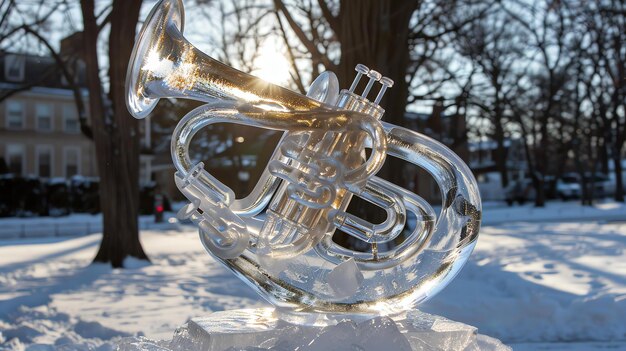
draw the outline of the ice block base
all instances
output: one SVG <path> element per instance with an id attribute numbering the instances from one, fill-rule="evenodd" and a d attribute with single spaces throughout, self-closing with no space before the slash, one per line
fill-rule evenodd
<path id="1" fill-rule="evenodd" d="M 216 312 L 206 317 L 193 318 L 185 325 L 177 329 L 171 341 L 153 341 L 142 337 L 122 339 L 117 346 L 119 351 L 159 350 L 186 351 L 190 350 L 213 351 L 261 351 L 265 350 L 282 351 L 341 351 L 348 350 L 371 351 L 424 351 L 428 350 L 449 351 L 459 350 L 468 351 L 507 351 L 512 349 L 498 340 L 478 333 L 476 328 L 438 316 L 416 311 L 411 311 L 401 318 L 396 320 L 386 317 L 377 317 L 358 322 L 348 319 L 340 321 L 333 325 L 323 326 L 293 324 L 278 318 L 279 314 L 270 308 L 261 308 Z"/>
<path id="2" fill-rule="evenodd" d="M 272 308 L 262 308 L 216 312 L 206 317 L 194 318 L 175 332 L 174 338 L 170 341 L 153 342 L 144 338 L 130 338 L 121 341 L 118 349 L 126 351 L 137 350 L 168 350 L 237 351 L 241 350 L 252 351 L 272 350 L 277 351 L 341 351 L 348 350 L 371 351 L 461 350 L 502 351 L 512 349 L 496 339 L 478 334 L 476 328 L 438 316 L 416 311 L 411 311 L 397 321 L 387 317 L 380 317 L 358 322 L 344 320 L 330 326 L 297 325 L 280 319 Z"/>

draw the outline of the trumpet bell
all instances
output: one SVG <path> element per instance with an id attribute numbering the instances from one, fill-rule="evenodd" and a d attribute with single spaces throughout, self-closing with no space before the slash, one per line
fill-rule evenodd
<path id="1" fill-rule="evenodd" d="M 219 100 L 231 100 L 254 105 L 265 110 L 280 112 L 299 111 L 309 111 L 320 108 L 327 109 L 331 107 L 320 102 L 271 83 L 223 64 L 202 52 L 185 39 L 182 32 L 184 15 L 181 0 L 161 0 L 152 10 L 142 28 L 133 50 L 127 74 L 126 89 L 126 100 L 130 113 L 136 118 L 144 118 L 151 112 L 160 98 L 167 97 L 193 99 L 206 102 L 213 102 Z"/>
<path id="2" fill-rule="evenodd" d="M 184 24 L 184 15 L 183 6 L 181 0 L 164 0 L 160 6 L 155 6 L 151 11 L 139 34 L 132 52 L 128 68 L 126 79 L 126 102 L 128 110 L 134 117 L 139 119 L 147 117 L 155 107 L 160 98 L 152 96 L 146 91 L 147 81 L 150 76 L 145 70 L 145 60 L 150 59 L 150 51 L 159 48 L 163 35 L 157 31 L 165 32 L 167 26 L 175 26 L 178 31 L 183 32 Z"/>

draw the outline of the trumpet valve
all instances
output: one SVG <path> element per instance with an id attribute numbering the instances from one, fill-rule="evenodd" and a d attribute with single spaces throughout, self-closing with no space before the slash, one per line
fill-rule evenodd
<path id="1" fill-rule="evenodd" d="M 387 77 L 383 77 L 379 80 L 382 86 L 376 98 L 375 99 L 374 104 L 378 105 L 382 99 L 387 89 L 393 86 L 394 82 L 393 80 Z"/>
<path id="2" fill-rule="evenodd" d="M 349 92 L 353 93 L 357 86 L 360 80 L 364 74 L 368 74 L 370 70 L 368 67 L 362 64 L 358 64 L 355 68 L 355 71 L 357 71 L 357 74 L 351 85 L 349 89 Z"/>
<path id="3" fill-rule="evenodd" d="M 368 114 L 380 119 L 384 113 L 384 109 L 379 106 L 379 104 L 386 90 L 392 86 L 393 86 L 394 81 L 387 77 L 383 77 L 378 71 L 371 70 L 366 66 L 362 64 L 358 64 L 355 68 L 357 74 L 349 89 L 341 91 L 338 101 L 337 106 L 344 109 L 356 111 L 363 113 Z M 382 87 L 373 103 L 367 97 L 376 81 L 381 83 Z M 357 95 L 355 91 L 361 78 L 366 74 L 369 80 L 361 95 Z"/>
<path id="4" fill-rule="evenodd" d="M 379 72 L 372 70 L 366 75 L 370 78 L 362 94 L 360 95 L 364 98 L 367 99 L 367 95 L 368 95 L 375 82 L 381 80 L 382 76 Z"/>

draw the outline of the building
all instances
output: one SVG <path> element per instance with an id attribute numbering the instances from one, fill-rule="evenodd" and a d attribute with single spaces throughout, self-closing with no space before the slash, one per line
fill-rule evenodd
<path id="1" fill-rule="evenodd" d="M 0 173 L 9 173 L 23 177 L 33 177 L 46 180 L 79 176 L 94 178 L 98 176 L 94 142 L 82 133 L 73 92 L 53 58 L 48 57 L 0 52 Z M 140 128 L 142 135 L 142 153 L 140 157 L 140 184 L 149 184 L 152 179 L 151 162 L 154 157 L 150 151 L 150 127 L 147 120 Z M 76 61 L 72 68 L 80 88 L 85 108 L 88 109 L 88 93 L 85 82 L 84 67 L 80 61 Z M 89 113 L 87 113 L 87 124 L 89 124 Z"/>
<path id="2" fill-rule="evenodd" d="M 481 140 L 469 143 L 469 166 L 478 177 L 483 174 L 498 172 L 496 165 L 496 155 L 497 143 L 493 140 Z M 520 139 L 505 139 L 503 144 L 504 148 L 507 170 L 509 181 L 519 180 L 524 178 L 528 172 L 527 162 L 524 151 L 523 141 Z"/>
<path id="3" fill-rule="evenodd" d="M 506 191 L 502 185 L 503 183 L 502 176 L 496 164 L 497 146 L 497 142 L 489 139 L 484 139 L 469 143 L 469 165 L 476 177 L 482 198 L 486 201 L 500 201 L 506 199 Z M 506 138 L 503 143 L 507 180 L 507 184 L 512 184 L 518 181 L 521 181 L 528 176 L 529 171 L 524 149 L 524 145 L 521 139 L 514 139 Z"/>
<path id="4" fill-rule="evenodd" d="M 46 57 L 0 53 L 0 129 L 0 173 L 11 173 L 21 176 L 30 176 L 47 179 L 54 178 L 67 178 L 77 175 L 92 177 L 97 176 L 94 143 L 81 133 L 79 120 L 73 93 L 52 58 Z M 83 88 L 82 95 L 87 106 L 88 92 Z M 84 76 L 77 75 L 82 80 L 77 83 L 84 87 Z"/>

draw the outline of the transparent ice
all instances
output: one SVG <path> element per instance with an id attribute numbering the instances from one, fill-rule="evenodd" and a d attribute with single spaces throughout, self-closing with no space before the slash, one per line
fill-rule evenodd
<path id="1" fill-rule="evenodd" d="M 407 314 L 404 319 L 395 321 L 388 317 L 376 317 L 359 322 L 344 320 L 332 325 L 324 326 L 293 324 L 279 319 L 280 315 L 268 308 L 216 312 L 205 318 L 195 318 L 176 331 L 172 340 L 159 342 L 133 338 L 122 340 L 119 350 L 127 351 L 152 350 L 255 351 L 265 350 L 282 351 L 344 351 L 348 350 L 369 351 L 391 350 L 398 351 L 438 350 L 455 351 L 510 351 L 511 349 L 497 340 L 477 333 L 476 328 L 437 316 L 418 312 Z"/>
<path id="2" fill-rule="evenodd" d="M 335 75 L 327 71 L 314 81 L 307 97 L 276 86 L 227 66 L 202 53 L 183 37 L 184 12 L 181 0 L 163 0 L 157 3 L 145 22 L 134 49 L 127 79 L 127 106 L 137 119 L 147 116 L 161 97 L 190 98 L 206 102 L 182 118 L 174 131 L 171 148 L 178 188 L 191 202 L 179 212 L 179 217 L 191 219 L 199 228 L 200 238 L 209 253 L 296 323 L 319 323 L 347 314 L 358 320 L 375 315 L 397 315 L 411 309 L 434 295 L 449 283 L 463 266 L 476 243 L 481 219 L 481 203 L 474 177 L 462 160 L 442 144 L 416 132 L 380 121 L 385 111 L 378 103 L 394 81 L 362 65 L 356 66 L 357 76 L 351 87 L 340 91 Z M 249 196 L 237 200 L 233 191 L 205 170 L 202 163 L 192 163 L 188 147 L 197 131 L 216 123 L 233 123 L 284 131 L 283 137 L 257 184 Z M 441 210 L 438 214 L 420 196 L 376 176 L 387 157 L 399 158 L 430 173 L 441 191 Z M 383 209 L 388 217 L 381 223 L 371 223 L 346 211 L 353 196 L 357 196 Z M 362 249 L 339 244 L 341 236 L 348 237 Z M 368 80 L 360 94 L 356 92 L 362 78 Z M 381 86 L 372 101 L 367 97 L 377 86 Z"/>

